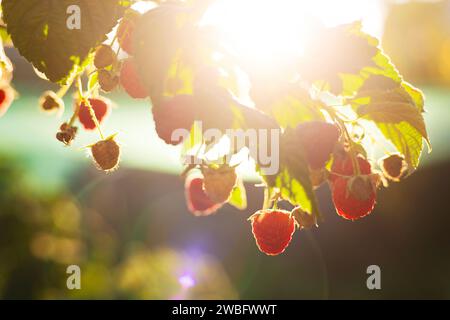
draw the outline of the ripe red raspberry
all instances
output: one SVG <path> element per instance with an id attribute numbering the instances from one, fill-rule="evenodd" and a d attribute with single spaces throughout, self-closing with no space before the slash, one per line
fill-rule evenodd
<path id="1" fill-rule="evenodd" d="M 103 98 L 91 98 L 89 100 L 90 104 L 94 111 L 96 117 L 99 123 L 102 123 L 106 117 L 109 113 L 110 109 L 110 103 L 107 99 Z M 80 122 L 86 130 L 92 130 L 96 128 L 95 122 L 93 120 L 89 108 L 85 102 L 82 102 L 79 111 L 78 116 Z"/>
<path id="2" fill-rule="evenodd" d="M 350 220 L 355 220 L 363 217 L 369 214 L 373 210 L 376 200 L 376 189 L 371 167 L 370 163 L 360 155 L 356 159 L 359 163 L 360 175 L 356 175 L 356 171 L 353 166 L 353 162 L 349 153 L 336 154 L 331 170 L 330 178 L 333 201 L 338 214 L 343 217 Z"/>
<path id="3" fill-rule="evenodd" d="M 224 165 L 217 168 L 210 166 L 204 166 L 202 169 L 202 173 L 204 177 L 204 182 L 203 187 L 205 192 L 209 198 L 215 202 L 219 203 L 223 203 L 229 200 L 230 197 L 237 180 L 237 176 L 235 172 L 235 169 L 227 165 Z"/>
<path id="4" fill-rule="evenodd" d="M 381 159 L 380 163 L 384 176 L 389 179 L 393 181 L 399 181 L 405 174 L 407 170 L 407 164 L 403 156 L 398 154 L 394 154 Z"/>
<path id="5" fill-rule="evenodd" d="M 116 55 L 112 48 L 108 45 L 103 44 L 98 47 L 95 53 L 94 62 L 95 67 L 98 69 L 102 69 L 107 67 L 111 65 L 116 62 Z"/>
<path id="6" fill-rule="evenodd" d="M 141 15 L 137 12 L 131 9 L 122 20 L 119 25 L 117 32 L 117 37 L 120 47 L 126 52 L 131 55 L 135 54 L 134 53 L 134 31 L 138 20 Z"/>
<path id="7" fill-rule="evenodd" d="M 117 168 L 118 166 L 120 155 L 120 147 L 114 139 L 114 135 L 104 140 L 99 141 L 91 147 L 92 156 L 95 162 L 100 169 L 104 171 L 111 171 Z"/>
<path id="8" fill-rule="evenodd" d="M 176 129 L 183 129 L 190 130 L 195 119 L 195 106 L 196 104 L 193 96 L 189 95 L 178 95 L 153 106 L 152 110 L 156 131 L 159 137 L 168 144 L 177 145 L 183 141 L 174 141 L 171 136 Z"/>
<path id="9" fill-rule="evenodd" d="M 347 153 L 343 154 L 336 154 L 331 168 L 331 172 L 329 176 L 329 181 L 334 181 L 337 177 L 342 176 L 352 176 L 355 174 L 353 166 L 353 162 L 350 154 Z M 357 156 L 357 160 L 359 165 L 360 170 L 360 174 L 367 175 L 371 174 L 372 172 L 371 168 L 371 164 L 365 159 L 361 156 Z"/>
<path id="10" fill-rule="evenodd" d="M 191 176 L 186 179 L 185 186 L 185 194 L 188 208 L 190 212 L 197 216 L 206 216 L 211 214 L 217 211 L 222 205 L 221 203 L 217 203 L 213 201 L 208 197 L 203 189 L 204 179 L 199 176 Z"/>
<path id="11" fill-rule="evenodd" d="M 13 101 L 15 97 L 15 91 L 7 84 L 3 85 L 0 85 L 0 117 L 4 115 L 9 108 Z"/>
<path id="12" fill-rule="evenodd" d="M 261 210 L 255 213 L 250 219 L 252 223 L 252 231 L 259 249 L 267 255 L 277 255 L 283 252 L 292 240 L 292 236 L 295 230 L 295 219 L 289 212 L 276 209 L 271 210 Z"/>
<path id="13" fill-rule="evenodd" d="M 350 220 L 355 220 L 363 217 L 371 213 L 375 205 L 376 199 L 376 190 L 370 176 L 356 176 L 351 178 L 343 177 L 337 177 L 332 184 L 332 195 L 334 204 L 339 215 Z"/>
<path id="14" fill-rule="evenodd" d="M 148 91 L 142 83 L 137 72 L 134 59 L 130 58 L 123 62 L 120 74 L 120 84 L 131 97 L 137 99 L 142 99 L 148 97 L 149 95 Z"/>
<path id="15" fill-rule="evenodd" d="M 295 129 L 295 133 L 305 153 L 306 159 L 311 169 L 318 169 L 323 168 L 329 159 L 338 140 L 340 135 L 340 131 L 334 124 L 318 121 L 312 121 L 310 122 L 302 123 Z"/>

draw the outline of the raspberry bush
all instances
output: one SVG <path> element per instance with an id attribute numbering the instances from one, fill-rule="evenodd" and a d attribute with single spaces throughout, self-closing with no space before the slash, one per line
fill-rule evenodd
<path id="1" fill-rule="evenodd" d="M 276 129 L 280 133 L 279 145 L 270 146 L 279 156 L 279 171 L 275 174 L 266 174 L 259 158 L 250 152 L 243 157 L 252 157 L 266 195 L 260 211 L 249 214 L 254 235 L 259 249 L 269 255 L 281 254 L 289 244 L 296 229 L 312 228 L 323 222 L 314 190 L 323 184 L 329 184 L 337 214 L 349 220 L 357 220 L 371 213 L 376 203 L 378 189 L 405 178 L 416 170 L 425 144 L 430 145 L 423 116 L 425 100 L 421 91 L 405 81 L 382 49 L 377 39 L 363 32 L 359 22 L 331 28 L 316 26 L 304 52 L 293 61 L 275 60 L 270 66 L 256 65 L 247 57 L 242 57 L 222 42 L 220 33 L 214 26 L 202 24 L 202 18 L 211 4 L 210 0 L 158 1 L 154 8 L 142 13 L 134 10 L 134 0 L 61 0 L 50 10 L 53 0 L 41 0 L 37 6 L 30 0 L 2 0 L 2 23 L 7 29 L 0 52 L 0 117 L 8 110 L 16 95 L 11 85 L 13 66 L 3 50 L 3 45 L 13 45 L 48 81 L 60 85 L 58 92 L 45 91 L 38 103 L 43 111 L 60 115 L 64 107 L 63 96 L 74 91 L 73 115 L 61 123 L 55 138 L 65 145 L 71 145 L 84 130 L 97 130 L 100 138 L 89 146 L 95 166 L 107 172 L 114 170 L 119 166 L 121 149 L 114 132 L 105 137 L 101 125 L 107 115 L 114 116 L 110 101 L 101 95 L 116 90 L 125 92 L 133 99 L 143 99 L 151 105 L 157 135 L 169 145 L 180 145 L 182 159 L 190 159 L 182 176 L 185 180 L 185 191 L 188 209 L 197 217 L 216 213 L 226 202 L 245 211 L 246 198 L 239 167 L 248 144 L 223 149 L 223 139 L 230 138 L 227 129 L 244 130 Z M 73 30 L 66 27 L 66 7 L 77 4 L 82 12 L 80 29 Z M 187 139 L 173 140 L 173 134 L 179 128 L 189 133 Z M 215 129 L 219 138 L 206 137 L 206 129 Z M 291 211 L 276 208 L 281 201 L 291 206 Z"/>

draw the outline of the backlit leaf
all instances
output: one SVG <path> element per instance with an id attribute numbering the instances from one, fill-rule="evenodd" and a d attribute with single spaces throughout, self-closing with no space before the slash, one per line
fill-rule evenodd
<path id="1" fill-rule="evenodd" d="M 83 67 L 89 54 L 95 47 L 106 39 L 106 34 L 110 32 L 122 15 L 125 8 L 126 3 L 120 0 L 3 0 L 2 5 L 4 17 L 8 32 L 11 36 L 14 45 L 24 57 L 34 65 L 37 69 L 45 74 L 50 81 L 54 82 L 65 83 L 74 71 Z M 81 28 L 72 30 L 67 27 L 67 20 L 70 15 L 66 11 L 70 5 L 77 5 L 80 9 Z"/>

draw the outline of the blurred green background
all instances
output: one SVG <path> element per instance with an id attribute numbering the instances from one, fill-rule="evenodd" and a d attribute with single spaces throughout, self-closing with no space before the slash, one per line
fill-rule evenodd
<path id="1" fill-rule="evenodd" d="M 96 133 L 82 133 L 73 148 L 63 147 L 54 137 L 61 120 L 41 113 L 36 104 L 40 95 L 49 84 L 37 78 L 27 63 L 12 49 L 6 51 L 16 68 L 13 82 L 20 96 L 0 122 L 0 298 L 41 299 L 93 298 L 98 299 L 130 298 L 147 299 L 241 299 L 366 298 L 429 298 L 450 299 L 450 214 L 447 200 L 450 177 L 450 152 L 448 128 L 450 97 L 450 2 L 394 4 L 390 1 L 369 1 L 380 9 L 380 27 L 386 20 L 383 44 L 407 80 L 422 88 L 428 98 L 426 119 L 433 147 L 432 154 L 423 154 L 421 167 L 413 176 L 380 192 L 379 202 L 373 214 L 357 222 L 344 221 L 335 214 L 327 187 L 319 189 L 318 196 L 327 222 L 316 230 L 299 232 L 284 255 L 269 258 L 257 250 L 246 218 L 260 207 L 263 196 L 261 190 L 248 183 L 249 208 L 242 213 L 227 205 L 217 215 L 197 219 L 187 212 L 184 199 L 183 181 L 177 175 L 181 170 L 177 149 L 166 145 L 155 136 L 149 102 L 136 102 L 120 94 L 109 96 L 117 105 L 104 127 L 107 135 L 120 128 L 118 138 L 123 147 L 121 169 L 108 175 L 95 169 L 83 148 L 96 140 Z M 380 265 L 382 274 L 382 290 L 369 291 L 366 286 L 366 268 L 372 264 Z M 68 290 L 66 268 L 73 263 L 81 267 L 81 290 Z M 66 111 L 62 119 L 70 117 L 71 101 L 66 99 Z"/>

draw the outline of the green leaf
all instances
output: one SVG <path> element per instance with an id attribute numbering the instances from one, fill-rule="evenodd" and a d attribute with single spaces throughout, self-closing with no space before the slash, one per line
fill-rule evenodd
<path id="1" fill-rule="evenodd" d="M 324 117 L 320 110 L 323 106 L 322 102 L 311 98 L 310 94 L 304 89 L 299 86 L 294 85 L 290 85 L 271 93 L 271 96 L 266 98 L 257 108 L 260 109 L 273 116 L 279 125 L 284 128 L 289 127 L 294 128 L 299 124 L 306 121 L 322 120 Z"/>
<path id="2" fill-rule="evenodd" d="M 372 76 L 366 80 L 356 96 L 348 101 L 355 110 L 359 117 L 373 121 L 384 135 L 396 148 L 401 153 L 405 156 L 405 159 L 412 170 L 418 166 L 421 152 L 423 148 L 423 138 L 430 145 L 428 136 L 422 112 L 423 112 L 424 98 L 421 92 L 406 82 L 397 82 L 390 78 L 383 76 Z"/>
<path id="3" fill-rule="evenodd" d="M 88 83 L 88 90 L 90 91 L 94 90 L 95 87 L 98 83 L 98 72 L 94 72 L 89 76 Z"/>
<path id="4" fill-rule="evenodd" d="M 352 91 L 356 79 L 351 77 L 351 75 L 359 75 L 362 70 L 367 67 L 377 68 L 374 58 L 378 52 L 378 40 L 362 32 L 360 22 L 321 30 L 310 44 L 307 45 L 305 55 L 300 64 L 300 76 L 304 79 L 312 83 L 323 82 L 325 88 L 336 94 L 348 93 Z"/>
<path id="5" fill-rule="evenodd" d="M 194 77 L 199 68 L 212 64 L 217 43 L 217 38 L 207 30 L 198 27 L 194 18 L 196 13 L 180 3 L 163 4 L 158 7 L 149 11 L 142 16 L 135 31 L 135 58 L 139 66 L 140 77 L 148 89 L 153 100 L 157 100 L 164 96 L 172 96 L 178 94 L 192 94 Z"/>
<path id="6" fill-rule="evenodd" d="M 309 180 L 309 173 L 305 172 L 299 175 L 295 173 L 290 172 L 290 168 L 284 167 L 281 171 L 275 178 L 271 184 L 269 185 L 271 189 L 275 188 L 279 190 L 283 198 L 288 200 L 292 204 L 296 206 L 300 206 L 304 210 L 311 213 L 317 211 L 317 207 L 316 200 L 309 182 L 305 180 L 307 176 Z"/>
<path id="7" fill-rule="evenodd" d="M 89 54 L 95 47 L 106 39 L 106 34 L 110 32 L 124 12 L 125 6 L 130 3 L 120 0 L 3 0 L 2 5 L 4 17 L 8 32 L 11 36 L 14 45 L 24 57 L 40 71 L 44 73 L 50 81 L 63 84 L 68 80 L 75 71 L 83 67 Z M 81 28 L 72 30 L 67 27 L 67 19 L 71 16 L 66 11 L 70 5 L 76 5 L 80 7 Z"/>
<path id="8" fill-rule="evenodd" d="M 231 196 L 228 202 L 230 204 L 240 210 L 245 210 L 247 207 L 247 199 L 245 187 L 242 181 L 243 180 L 238 179 L 238 181 L 232 192 Z"/>
<path id="9" fill-rule="evenodd" d="M 8 32 L 6 26 L 2 25 L 0 27 L 0 37 L 2 41 L 4 46 L 10 46 L 12 43 L 11 37 Z"/>
<path id="10" fill-rule="evenodd" d="M 300 75 L 305 79 L 316 85 L 337 95 L 348 96 L 353 96 L 361 87 L 368 78 L 374 75 L 387 77 L 398 83 L 403 81 L 402 77 L 387 55 L 383 51 L 380 46 L 378 39 L 363 32 L 361 22 L 356 22 L 351 24 L 325 29 L 320 33 L 315 42 L 308 46 L 305 57 L 300 64 Z M 405 89 L 414 95 L 415 88 L 406 85 Z"/>
<path id="11" fill-rule="evenodd" d="M 263 176 L 270 189 L 278 189 L 284 199 L 285 199 L 295 206 L 300 206 L 303 210 L 318 216 L 320 216 L 317 200 L 315 195 L 310 177 L 310 173 L 307 161 L 304 156 L 302 148 L 298 148 L 298 142 L 291 129 L 287 129 L 282 135 L 280 143 L 280 169 L 278 175 L 267 176 Z"/>

